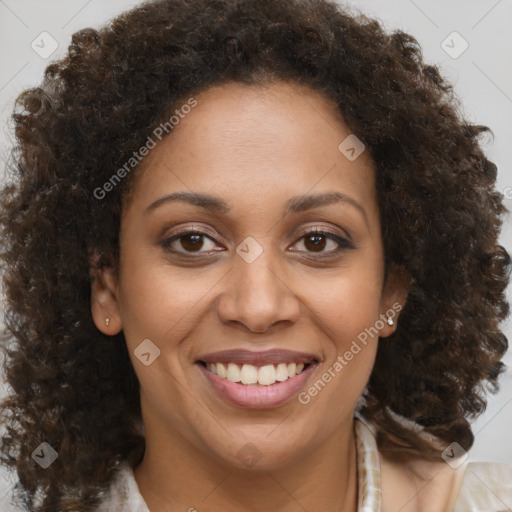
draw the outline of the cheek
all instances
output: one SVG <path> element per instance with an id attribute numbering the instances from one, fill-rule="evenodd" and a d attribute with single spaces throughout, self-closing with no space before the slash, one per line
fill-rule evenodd
<path id="1" fill-rule="evenodd" d="M 377 348 L 380 308 L 381 277 L 378 271 L 372 273 L 371 268 L 379 269 L 378 262 L 373 266 L 365 264 L 360 260 L 360 265 L 349 266 L 330 279 L 324 280 L 322 286 L 318 288 L 314 295 L 310 295 L 309 307 L 312 321 L 317 322 L 323 332 L 329 339 L 324 345 L 326 360 L 320 376 L 335 385 L 329 385 L 331 393 L 341 399 L 343 394 L 353 396 L 355 401 L 364 388 L 372 370 Z"/>
<path id="2" fill-rule="evenodd" d="M 378 300 L 371 293 L 367 293 L 359 287 L 354 293 L 343 295 L 329 306 L 324 306 L 322 310 L 324 324 L 328 327 L 328 333 L 331 339 L 331 345 L 326 354 L 327 364 L 332 365 L 336 361 L 340 362 L 343 367 L 332 368 L 338 373 L 343 373 L 344 377 L 353 376 L 348 380 L 357 386 L 368 377 L 373 365 L 378 339 L 375 328 L 378 317 Z"/>
<path id="3" fill-rule="evenodd" d="M 168 267 L 163 270 L 151 266 L 141 267 L 125 277 L 120 295 L 121 313 L 125 335 L 129 338 L 137 337 L 152 338 L 156 340 L 168 342 L 185 335 L 193 323 L 198 321 L 197 316 L 201 307 L 202 302 L 207 300 L 207 292 L 213 288 L 218 280 L 206 274 L 195 279 L 185 278 L 175 269 Z"/>
<path id="4" fill-rule="evenodd" d="M 357 274 L 351 272 L 350 277 L 345 276 L 329 281 L 329 286 L 323 294 L 318 294 L 312 314 L 320 324 L 325 336 L 323 346 L 326 359 L 309 385 L 298 397 L 300 403 L 307 407 L 312 416 L 319 416 L 323 418 L 323 428 L 327 431 L 333 429 L 350 414 L 365 388 L 374 365 L 378 342 L 378 336 L 373 328 L 379 317 L 379 296 L 380 286 L 378 280 L 364 279 L 357 279 Z"/>
<path id="5" fill-rule="evenodd" d="M 316 287 L 310 286 L 306 288 L 315 291 L 303 296 L 308 297 L 307 302 L 314 312 L 314 316 L 322 319 L 324 323 L 334 335 L 337 344 L 341 350 L 346 343 L 355 338 L 366 329 L 374 325 L 379 318 L 380 298 L 382 284 L 380 273 L 372 272 L 372 265 L 353 265 L 345 268 L 333 275 L 316 282 Z"/>

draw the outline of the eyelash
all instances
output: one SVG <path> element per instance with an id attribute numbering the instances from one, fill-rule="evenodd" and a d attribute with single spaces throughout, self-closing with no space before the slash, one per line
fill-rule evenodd
<path id="1" fill-rule="evenodd" d="M 305 252 L 311 254 L 318 254 L 320 258 L 330 256 L 338 255 L 341 251 L 355 248 L 353 244 L 347 239 L 328 231 L 326 231 L 320 228 L 314 228 L 302 234 L 293 245 L 294 245 L 301 240 L 309 236 L 318 235 L 324 236 L 329 239 L 339 244 L 338 248 L 334 250 L 325 252 L 323 251 L 317 253 L 309 251 L 293 251 L 296 252 Z M 171 253 L 181 255 L 192 258 L 197 258 L 212 251 L 207 251 L 195 253 L 184 251 L 178 251 L 170 249 L 170 245 L 175 241 L 188 235 L 199 235 L 208 238 L 214 242 L 213 238 L 208 234 L 199 230 L 193 229 L 185 229 L 162 241 L 160 244 L 165 250 Z"/>

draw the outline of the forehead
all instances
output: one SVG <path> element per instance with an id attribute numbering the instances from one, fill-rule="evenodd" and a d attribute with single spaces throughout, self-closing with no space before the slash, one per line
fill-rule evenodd
<path id="1" fill-rule="evenodd" d="M 231 83 L 212 87 L 194 96 L 197 105 L 181 117 L 168 136 L 158 143 L 142 163 L 134 192 L 136 197 L 146 202 L 157 199 L 159 195 L 177 190 L 208 193 L 233 198 L 236 203 L 236 196 L 262 200 L 266 198 L 276 200 L 283 195 L 296 195 L 342 187 L 343 192 L 357 196 L 361 201 L 374 199 L 374 165 L 366 150 L 353 162 L 340 151 L 339 146 L 351 133 L 335 103 L 329 99 L 303 85 L 278 82 L 264 85 L 250 85 Z"/>

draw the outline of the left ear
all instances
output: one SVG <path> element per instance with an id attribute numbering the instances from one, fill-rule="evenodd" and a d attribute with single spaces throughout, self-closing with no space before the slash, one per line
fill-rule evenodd
<path id="1" fill-rule="evenodd" d="M 379 336 L 384 338 L 389 336 L 395 331 L 400 311 L 404 308 L 407 297 L 412 280 L 411 276 L 405 268 L 395 265 L 390 265 L 386 281 L 383 287 L 380 306 L 380 318 L 385 325 L 379 331 Z M 390 317 L 392 323 L 391 325 L 387 322 Z"/>
<path id="2" fill-rule="evenodd" d="M 104 267 L 100 268 L 98 264 L 99 259 L 98 254 L 95 252 L 90 258 L 90 273 L 93 279 L 91 283 L 91 312 L 93 321 L 98 329 L 105 334 L 111 336 L 119 333 L 122 329 L 122 324 L 118 299 L 117 281 L 114 271 L 112 267 Z"/>

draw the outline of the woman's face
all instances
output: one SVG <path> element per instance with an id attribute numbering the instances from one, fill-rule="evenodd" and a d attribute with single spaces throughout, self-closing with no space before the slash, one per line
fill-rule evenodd
<path id="1" fill-rule="evenodd" d="M 99 329 L 111 335 L 123 329 L 130 356 L 141 387 L 141 401 L 146 438 L 181 439 L 186 446 L 231 465 L 243 466 L 252 456 L 260 467 L 276 467 L 313 450 L 336 431 L 349 428 L 356 403 L 366 385 L 375 359 L 378 336 L 388 336 L 394 329 L 381 319 L 399 302 L 403 304 L 404 290 L 392 276 L 383 288 L 383 252 L 373 164 L 367 150 L 358 156 L 350 139 L 338 147 L 351 133 L 332 103 L 304 86 L 279 83 L 265 87 L 233 84 L 208 89 L 195 97 L 197 104 L 144 159 L 131 196 L 123 210 L 120 238 L 120 280 L 104 271 L 93 284 L 93 317 Z M 264 383 L 238 384 L 211 372 L 201 361 L 223 363 L 232 380 L 260 379 Z M 277 349 L 265 359 L 251 360 L 250 355 Z M 290 377 L 301 361 L 309 363 L 298 376 Z M 186 195 L 208 196 L 201 206 Z M 183 199 L 164 199 L 179 192 Z M 194 230 L 193 234 L 177 236 L 183 230 Z"/>

